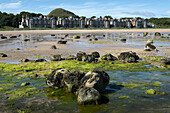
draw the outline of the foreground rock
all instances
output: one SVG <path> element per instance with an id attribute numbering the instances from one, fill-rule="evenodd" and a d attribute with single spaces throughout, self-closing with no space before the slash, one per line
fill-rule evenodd
<path id="1" fill-rule="evenodd" d="M 34 60 L 26 59 L 22 59 L 21 62 L 33 62 L 31 63 L 36 62 L 48 62 L 44 59 L 40 59 Z"/>
<path id="2" fill-rule="evenodd" d="M 0 39 L 7 39 L 7 37 L 5 36 L 0 36 Z"/>
<path id="3" fill-rule="evenodd" d="M 86 74 L 78 71 L 76 71 L 72 73 L 68 70 L 59 68 L 59 69 L 54 70 L 48 77 L 46 81 L 46 84 L 51 87 L 58 88 L 65 88 L 67 92 L 69 92 L 76 93 L 78 97 L 77 98 L 78 104 L 84 104 L 82 105 L 89 104 L 100 104 L 101 100 L 101 94 L 105 89 L 109 82 L 109 76 L 106 72 L 102 71 L 91 71 Z"/>
<path id="4" fill-rule="evenodd" d="M 54 55 L 52 56 L 51 56 L 50 60 L 53 61 L 61 61 L 62 60 L 61 55 Z"/>
<path id="5" fill-rule="evenodd" d="M 119 60 L 129 63 L 137 62 L 137 61 L 139 58 L 138 54 L 137 56 L 135 52 L 129 51 L 131 52 L 122 52 L 118 57 Z"/>
<path id="6" fill-rule="evenodd" d="M 81 81 L 82 83 L 82 85 L 83 83 L 85 87 L 90 87 L 95 89 L 100 92 L 103 92 L 108 84 L 109 83 L 109 79 L 110 79 L 108 74 L 106 72 L 102 71 L 91 71 L 89 72 L 83 77 Z"/>
<path id="7" fill-rule="evenodd" d="M 101 98 L 100 94 L 96 89 L 88 87 L 83 87 L 85 88 L 81 88 L 78 92 L 78 99 L 77 97 L 78 104 L 84 105 L 89 104 L 96 104 L 96 105 L 100 104 L 101 100 Z"/>
<path id="8" fill-rule="evenodd" d="M 78 52 L 76 56 L 77 56 L 77 60 L 80 61 L 90 62 L 88 63 L 92 62 L 97 62 L 99 57 L 100 57 L 100 54 L 97 52 L 93 52 L 90 54 L 86 54 L 85 52 L 79 51 L 81 52 Z"/>

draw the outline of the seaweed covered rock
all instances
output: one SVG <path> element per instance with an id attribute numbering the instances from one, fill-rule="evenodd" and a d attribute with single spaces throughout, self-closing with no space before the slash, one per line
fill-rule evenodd
<path id="1" fill-rule="evenodd" d="M 66 57 L 66 60 L 76 60 L 76 57 L 73 55 L 68 55 L 70 56 Z"/>
<path id="2" fill-rule="evenodd" d="M 0 53 L 0 57 L 8 57 L 6 54 L 2 53 Z"/>
<path id="3" fill-rule="evenodd" d="M 73 92 L 73 93 L 77 91 L 77 90 L 81 85 L 81 80 L 84 76 L 86 74 L 78 71 L 74 71 L 73 73 L 68 74 L 68 75 L 63 77 L 63 80 L 65 85 L 68 92 Z"/>
<path id="4" fill-rule="evenodd" d="M 147 51 L 154 51 L 152 50 L 158 51 L 154 45 L 153 44 L 153 40 L 151 41 L 152 40 L 148 40 L 146 45 L 145 46 L 144 50 Z"/>
<path id="5" fill-rule="evenodd" d="M 143 35 L 146 36 L 150 33 L 147 32 L 144 32 Z"/>
<path id="6" fill-rule="evenodd" d="M 59 69 L 54 70 L 52 73 L 51 72 L 46 81 L 46 83 L 47 85 L 51 87 L 60 88 L 64 86 L 64 81 L 63 80 L 64 76 L 69 76 L 70 72 L 68 70 L 59 68 Z"/>
<path id="7" fill-rule="evenodd" d="M 100 104 L 101 100 L 101 96 L 99 92 L 95 89 L 90 87 L 85 87 L 81 88 L 78 92 L 78 99 L 77 97 L 78 104 L 84 105 L 89 104 L 96 104 L 96 105 Z"/>
<path id="8" fill-rule="evenodd" d="M 164 58 L 166 59 L 162 59 L 159 61 L 163 64 L 170 65 L 170 58 Z"/>
<path id="9" fill-rule="evenodd" d="M 74 39 L 80 39 L 80 36 L 73 36 Z"/>
<path id="10" fill-rule="evenodd" d="M 101 57 L 102 60 L 113 61 L 118 60 L 116 57 L 111 54 L 107 54 Z"/>
<path id="11" fill-rule="evenodd" d="M 53 61 L 61 61 L 62 57 L 61 59 L 61 55 L 55 55 L 51 56 L 50 60 Z"/>
<path id="12" fill-rule="evenodd" d="M 158 36 L 156 37 L 161 36 L 161 33 L 159 32 L 155 32 L 155 36 Z"/>
<path id="13" fill-rule="evenodd" d="M 22 59 L 21 62 L 29 62 L 30 60 L 26 58 L 24 59 Z"/>
<path id="14" fill-rule="evenodd" d="M 102 71 L 91 71 L 89 72 L 83 77 L 81 81 L 84 86 L 87 87 L 93 88 L 99 91 L 99 92 L 103 92 L 108 84 L 109 83 L 109 79 L 110 79 L 108 74 L 106 72 Z"/>
<path id="15" fill-rule="evenodd" d="M 80 51 L 79 51 L 76 56 L 78 61 L 82 61 L 82 57 L 87 55 L 85 54 L 87 53 Z"/>
<path id="16" fill-rule="evenodd" d="M 59 68 L 59 69 L 54 70 L 48 77 L 46 81 L 46 84 L 51 87 L 64 88 L 68 89 L 67 90 L 67 92 L 76 92 L 79 87 L 80 85 L 81 87 L 81 80 L 84 76 L 85 74 L 78 71 L 74 71 L 72 74 L 69 70 Z"/>
<path id="17" fill-rule="evenodd" d="M 95 52 L 97 51 L 93 52 L 92 53 L 91 55 L 95 57 L 93 58 L 99 58 L 100 56 L 99 52 Z"/>
<path id="18" fill-rule="evenodd" d="M 95 57 L 92 55 L 83 55 L 82 57 L 82 61 L 89 62 L 94 62 L 95 61 Z"/>
<path id="19" fill-rule="evenodd" d="M 129 51 L 131 52 L 123 52 L 118 56 L 119 60 L 121 60 L 125 62 L 130 63 L 137 62 L 137 61 L 139 58 L 138 54 L 137 56 L 135 52 Z"/>

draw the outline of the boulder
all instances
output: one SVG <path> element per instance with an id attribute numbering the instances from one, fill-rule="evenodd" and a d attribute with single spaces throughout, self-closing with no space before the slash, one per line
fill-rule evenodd
<path id="1" fill-rule="evenodd" d="M 95 41 L 98 41 L 98 38 L 94 38 Z"/>
<path id="2" fill-rule="evenodd" d="M 92 39 L 89 39 L 89 41 L 92 41 Z"/>
<path id="3" fill-rule="evenodd" d="M 164 58 L 166 59 L 161 59 L 160 62 L 167 65 L 170 65 L 170 58 Z"/>
<path id="4" fill-rule="evenodd" d="M 27 59 L 22 59 L 21 62 L 29 62 L 31 60 Z"/>
<path id="5" fill-rule="evenodd" d="M 99 58 L 100 56 L 99 52 L 95 52 L 97 51 L 93 52 L 92 53 L 91 55 L 95 57 L 93 58 Z"/>
<path id="6" fill-rule="evenodd" d="M 156 36 L 161 36 L 161 33 L 160 32 L 156 32 L 155 35 Z"/>
<path id="7" fill-rule="evenodd" d="M 7 39 L 7 37 L 5 36 L 0 36 L 0 39 Z"/>
<path id="8" fill-rule="evenodd" d="M 106 72 L 102 71 L 91 71 L 87 73 L 86 74 L 83 78 L 82 77 L 81 83 L 84 84 L 85 87 L 88 87 L 93 88 L 100 92 L 103 92 L 108 84 L 109 83 L 109 79 L 110 79 L 108 74 Z"/>
<path id="9" fill-rule="evenodd" d="M 81 88 L 78 92 L 78 97 L 77 98 L 78 104 L 82 105 L 91 104 L 96 104 L 97 105 L 101 103 L 101 96 L 99 92 L 95 89 L 90 87 L 85 87 Z"/>
<path id="10" fill-rule="evenodd" d="M 139 58 L 138 54 L 137 56 L 135 52 L 129 51 L 131 52 L 122 52 L 118 57 L 118 59 L 124 61 L 128 63 L 136 62 Z"/>
<path id="11" fill-rule="evenodd" d="M 86 38 L 90 38 L 91 36 L 92 35 L 87 35 Z"/>
<path id="12" fill-rule="evenodd" d="M 18 37 L 16 36 L 10 36 L 11 39 L 16 38 Z"/>
<path id="13" fill-rule="evenodd" d="M 153 40 L 151 41 L 152 40 L 148 40 L 146 45 L 145 46 L 144 50 L 147 51 L 154 51 L 152 50 L 158 51 L 154 45 L 153 44 Z"/>
<path id="14" fill-rule="evenodd" d="M 76 60 L 76 57 L 74 55 L 70 55 L 65 59 L 68 60 Z"/>
<path id="15" fill-rule="evenodd" d="M 57 48 L 54 44 L 53 46 L 52 44 L 51 49 L 57 49 Z"/>
<path id="16" fill-rule="evenodd" d="M 86 74 L 78 71 L 74 71 L 73 73 L 69 73 L 68 75 L 63 77 L 64 85 L 65 85 L 68 92 L 70 92 L 75 93 L 81 85 L 81 80 L 84 76 Z"/>
<path id="17" fill-rule="evenodd" d="M 66 44 L 68 42 L 66 41 L 61 40 L 57 42 L 59 43 L 57 44 Z"/>
<path id="18" fill-rule="evenodd" d="M 50 60 L 53 61 L 61 61 L 62 57 L 61 59 L 61 55 L 55 55 L 51 56 Z"/>
<path id="19" fill-rule="evenodd" d="M 30 41 L 30 39 L 24 39 L 23 41 L 28 42 L 26 41 Z"/>
<path id="20" fill-rule="evenodd" d="M 113 61 L 118 60 L 116 57 L 111 54 L 107 54 L 101 57 L 102 60 Z"/>
<path id="21" fill-rule="evenodd" d="M 67 34 L 66 33 L 65 38 L 69 36 L 69 34 Z"/>
<path id="22" fill-rule="evenodd" d="M 89 62 L 94 62 L 95 61 L 95 57 L 92 55 L 83 55 L 82 57 L 82 61 Z"/>
<path id="23" fill-rule="evenodd" d="M 79 51 L 76 56 L 78 61 L 82 61 L 82 57 L 87 55 L 85 54 L 87 53 L 80 51 Z"/>
<path id="24" fill-rule="evenodd" d="M 46 84 L 51 87 L 60 88 L 64 87 L 64 81 L 63 80 L 64 76 L 69 76 L 70 74 L 70 72 L 68 70 L 59 68 L 59 69 L 54 70 L 52 73 L 51 72 L 47 78 L 46 83 Z"/>
<path id="25" fill-rule="evenodd" d="M 120 39 L 121 42 L 126 42 L 126 39 Z"/>
<path id="26" fill-rule="evenodd" d="M 80 36 L 73 36 L 74 39 L 80 39 Z"/>
<path id="27" fill-rule="evenodd" d="M 55 36 L 55 34 L 51 34 L 51 36 Z"/>
<path id="28" fill-rule="evenodd" d="M 0 53 L 0 57 L 8 57 L 6 54 L 2 53 Z"/>

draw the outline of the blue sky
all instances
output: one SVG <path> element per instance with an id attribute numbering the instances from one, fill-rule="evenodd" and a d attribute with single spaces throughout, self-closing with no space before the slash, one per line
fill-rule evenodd
<path id="1" fill-rule="evenodd" d="M 155 17 L 170 17 L 170 0 L 92 0 L 43 0 L 0 0 L 0 11 L 3 12 L 12 13 L 16 14 L 22 11 L 26 11 L 36 13 L 41 13 L 45 15 L 46 15 L 51 11 L 56 8 L 63 8 L 67 10 L 71 11 L 80 16 L 84 16 L 88 17 L 95 16 L 99 17 L 100 16 L 110 15 L 115 18 L 120 17 L 142 17 L 146 18 Z"/>

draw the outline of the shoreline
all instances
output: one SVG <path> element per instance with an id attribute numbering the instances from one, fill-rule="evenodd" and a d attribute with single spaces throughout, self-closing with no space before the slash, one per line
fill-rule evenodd
<path id="1" fill-rule="evenodd" d="M 109 32 L 170 32 L 170 29 L 117 29 L 111 30 L 113 29 L 104 30 L 104 29 L 102 30 L 26 30 L 10 31 L 0 31 L 0 34 L 14 34 L 29 33 L 93 33 L 104 32 L 102 33 Z"/>

